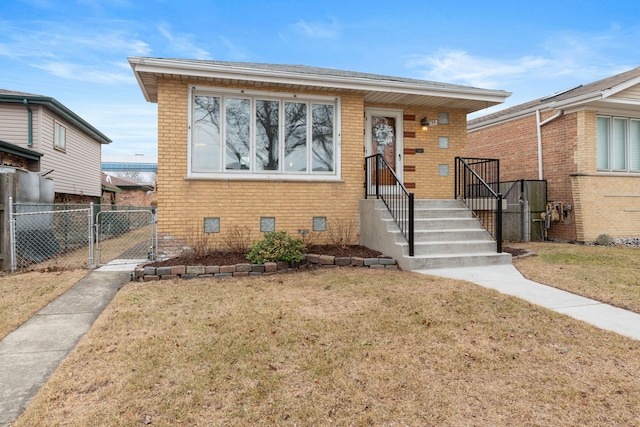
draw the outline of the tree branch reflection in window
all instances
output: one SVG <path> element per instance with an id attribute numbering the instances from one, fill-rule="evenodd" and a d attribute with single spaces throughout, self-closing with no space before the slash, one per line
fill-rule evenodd
<path id="1" fill-rule="evenodd" d="M 192 140 L 192 170 L 198 172 L 213 172 L 220 171 L 221 151 L 220 108 L 220 98 L 209 96 L 196 96 L 194 103 L 194 124 Z"/>
<path id="2" fill-rule="evenodd" d="M 278 170 L 279 139 L 279 101 L 256 100 L 256 170 Z"/>
<path id="3" fill-rule="evenodd" d="M 286 171 L 307 171 L 307 103 L 285 102 L 285 164 L 284 166 Z"/>
<path id="4" fill-rule="evenodd" d="M 249 169 L 250 153 L 250 99 L 226 98 L 226 137 L 225 141 L 226 147 L 226 170 L 243 169 Z"/>
<path id="5" fill-rule="evenodd" d="M 312 104 L 312 171 L 333 171 L 334 157 L 334 109 L 333 105 L 319 104 Z"/>

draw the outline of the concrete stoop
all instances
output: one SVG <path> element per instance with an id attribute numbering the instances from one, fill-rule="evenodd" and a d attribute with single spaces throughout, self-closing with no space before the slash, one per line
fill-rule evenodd
<path id="1" fill-rule="evenodd" d="M 462 202 L 455 200 L 416 200 L 414 215 L 414 256 L 410 258 L 408 245 L 382 201 L 374 199 L 363 199 L 360 203 L 360 243 L 381 252 L 388 256 L 395 258 L 399 266 L 405 270 L 413 270 L 511 264 L 511 255 L 507 253 L 496 253 L 497 245 L 490 235 Z"/>

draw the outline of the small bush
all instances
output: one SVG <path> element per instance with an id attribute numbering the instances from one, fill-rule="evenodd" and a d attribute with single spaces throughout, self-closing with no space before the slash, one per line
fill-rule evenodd
<path id="1" fill-rule="evenodd" d="M 244 254 L 248 253 L 251 245 L 251 232 L 247 226 L 241 227 L 236 225 L 231 228 L 228 233 L 223 236 L 223 240 L 227 249 L 234 252 L 238 252 Z"/>
<path id="2" fill-rule="evenodd" d="M 358 243 L 358 223 L 352 219 L 347 220 L 343 219 L 336 219 L 329 224 L 328 230 L 330 242 L 340 248 L 344 248 Z"/>
<path id="3" fill-rule="evenodd" d="M 247 257 L 250 262 L 261 264 L 267 262 L 275 262 L 279 261 L 298 262 L 302 260 L 306 254 L 306 249 L 304 244 L 301 239 L 292 237 L 283 231 L 278 232 L 266 232 L 263 239 L 254 243 Z"/>
<path id="4" fill-rule="evenodd" d="M 198 221 L 193 221 L 186 224 L 186 241 L 187 249 L 184 254 L 184 255 L 195 259 L 208 256 L 212 252 L 217 251 L 217 245 L 215 240 L 215 236 L 211 233 L 205 233 L 201 230 L 202 224 Z"/>
<path id="5" fill-rule="evenodd" d="M 595 240 L 595 244 L 604 246 L 608 246 L 613 244 L 614 242 L 614 238 L 608 234 L 604 233 L 599 235 L 598 235 Z"/>

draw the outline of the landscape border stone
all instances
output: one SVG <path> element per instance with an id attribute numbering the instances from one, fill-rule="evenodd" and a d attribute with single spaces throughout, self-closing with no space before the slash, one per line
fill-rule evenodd
<path id="1" fill-rule="evenodd" d="M 312 268 L 334 268 L 343 267 L 385 269 L 398 269 L 395 259 L 389 258 L 336 257 L 317 254 L 309 254 L 300 263 L 289 263 L 285 261 L 269 262 L 262 264 L 255 264 L 243 263 L 232 265 L 210 266 L 188 266 L 182 265 L 159 267 L 140 265 L 134 271 L 133 280 L 142 282 L 177 279 L 245 277 L 287 273 Z"/>

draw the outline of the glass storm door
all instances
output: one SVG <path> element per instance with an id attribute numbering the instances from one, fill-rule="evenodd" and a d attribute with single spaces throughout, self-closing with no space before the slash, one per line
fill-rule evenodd
<path id="1" fill-rule="evenodd" d="M 402 162 L 403 142 L 403 112 L 398 110 L 366 109 L 366 119 L 365 142 L 366 146 L 365 153 L 367 157 L 376 154 L 381 154 L 394 171 L 399 180 L 403 180 L 402 174 L 403 170 Z M 381 179 L 381 183 L 392 182 L 384 176 Z"/>

